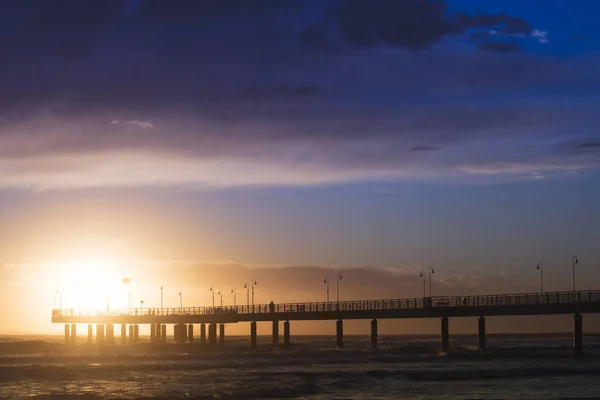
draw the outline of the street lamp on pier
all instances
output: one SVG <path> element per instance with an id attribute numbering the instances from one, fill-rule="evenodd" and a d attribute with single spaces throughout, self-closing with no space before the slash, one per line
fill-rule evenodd
<path id="1" fill-rule="evenodd" d="M 432 295 L 432 277 L 431 275 L 435 273 L 434 269 L 433 267 L 429 267 L 429 296 L 431 299 Z"/>
<path id="2" fill-rule="evenodd" d="M 212 306 L 214 309 L 215 305 L 215 295 L 214 286 L 212 286 L 211 285 L 210 290 L 212 294 Z"/>
<path id="3" fill-rule="evenodd" d="M 236 290 L 234 289 L 232 289 L 231 292 L 233 295 L 233 305 L 235 309 L 236 307 Z"/>
<path id="4" fill-rule="evenodd" d="M 250 286 L 248 282 L 245 282 L 244 287 L 246 290 L 247 303 L 247 307 L 249 307 L 250 303 L 249 296 L 250 290 Z"/>
<path id="5" fill-rule="evenodd" d="M 543 280 L 543 268 L 541 263 L 538 263 L 536 269 L 540 271 L 540 293 L 542 294 L 544 293 Z"/>
<path id="6" fill-rule="evenodd" d="M 575 281 L 575 264 L 578 264 L 579 262 L 577 256 L 573 256 L 572 261 L 572 290 L 573 292 L 576 290 Z"/>
<path id="7" fill-rule="evenodd" d="M 217 294 L 220 296 L 220 306 L 223 307 L 223 299 L 222 290 L 218 290 Z"/>
<path id="8" fill-rule="evenodd" d="M 423 298 L 427 297 L 426 296 L 426 280 L 425 275 L 422 270 L 420 273 L 420 278 L 422 278 L 423 288 Z"/>
<path id="9" fill-rule="evenodd" d="M 339 307 L 339 283 L 342 279 L 342 274 L 340 273 L 337 274 L 336 285 L 336 298 L 338 305 L 338 309 Z"/>
<path id="10" fill-rule="evenodd" d="M 257 282 L 254 278 L 252 281 L 252 305 L 254 308 L 254 301 L 255 293 L 255 289 L 254 289 L 257 284 Z"/>
<path id="11" fill-rule="evenodd" d="M 326 285 L 326 302 L 329 303 L 330 301 L 329 293 L 330 293 L 329 285 L 329 281 L 327 277 L 326 279 L 325 277 L 324 282 Z"/>

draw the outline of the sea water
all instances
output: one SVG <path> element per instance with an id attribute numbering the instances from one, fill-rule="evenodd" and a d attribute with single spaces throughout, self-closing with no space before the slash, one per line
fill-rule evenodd
<path id="1" fill-rule="evenodd" d="M 286 398 L 307 399 L 589 399 L 600 398 L 600 336 L 585 337 L 585 357 L 572 358 L 571 339 L 566 335 L 489 335 L 488 340 L 489 351 L 482 353 L 476 349 L 476 338 L 454 336 L 449 353 L 442 353 L 437 338 L 413 336 L 381 336 L 378 349 L 370 349 L 368 337 L 346 336 L 344 349 L 333 348 L 335 337 L 297 336 L 293 345 L 288 347 L 268 344 L 270 338 L 261 336 L 258 349 L 250 349 L 248 338 L 228 338 L 227 347 L 210 349 L 199 345 L 133 346 L 118 346 L 100 349 L 96 346 L 79 345 L 74 348 L 47 340 L 6 339 L 0 343 L 0 399 L 282 399 Z"/>

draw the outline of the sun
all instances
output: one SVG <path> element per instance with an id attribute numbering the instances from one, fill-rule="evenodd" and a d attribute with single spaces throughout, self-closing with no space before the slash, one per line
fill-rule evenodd
<path id="1" fill-rule="evenodd" d="M 105 313 L 108 307 L 111 312 L 119 308 L 127 307 L 127 290 L 122 283 L 122 277 L 120 273 L 120 265 L 116 260 L 105 257 L 101 258 L 91 257 L 63 263 L 60 268 L 60 281 L 62 285 L 57 291 L 63 309 L 70 309 L 84 314 L 89 313 Z"/>

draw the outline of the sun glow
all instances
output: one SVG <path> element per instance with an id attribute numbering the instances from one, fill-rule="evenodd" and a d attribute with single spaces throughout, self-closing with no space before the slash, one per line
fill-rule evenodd
<path id="1" fill-rule="evenodd" d="M 107 308 L 113 309 L 127 307 L 128 295 L 128 288 L 123 284 L 118 261 L 107 258 L 91 258 L 61 264 L 59 281 L 63 284 L 57 291 L 55 299 L 55 307 L 59 308 L 61 302 L 63 309 L 72 309 L 80 313 L 105 313 Z"/>

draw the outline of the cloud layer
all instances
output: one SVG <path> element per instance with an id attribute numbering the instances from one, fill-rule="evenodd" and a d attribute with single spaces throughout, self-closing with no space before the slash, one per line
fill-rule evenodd
<path id="1" fill-rule="evenodd" d="M 522 47 L 549 46 L 546 31 L 515 15 L 455 12 L 444 1 L 339 1 L 331 3 L 287 1 L 181 1 L 171 8 L 155 0 L 128 1 L 112 0 L 96 5 L 67 0 L 3 2 L 0 6 L 0 49 L 8 60 L 0 65 L 0 186 L 60 187 L 123 185 L 297 185 L 374 180 L 423 179 L 507 180 L 569 174 L 598 166 L 600 159 L 592 126 L 598 125 L 596 90 L 600 84 L 598 59 L 541 56 Z"/>

